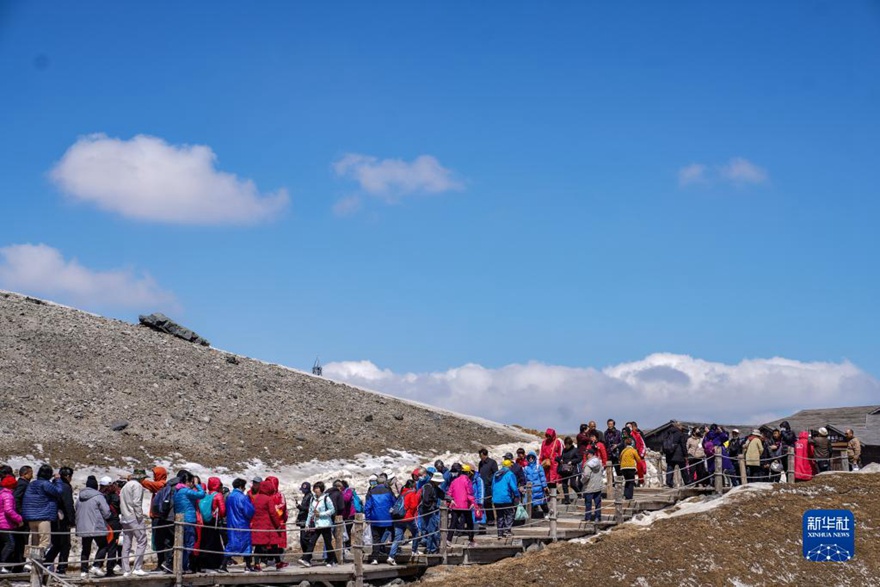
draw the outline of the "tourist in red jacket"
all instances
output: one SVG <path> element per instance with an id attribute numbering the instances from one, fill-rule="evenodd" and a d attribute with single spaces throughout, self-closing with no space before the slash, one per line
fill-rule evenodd
<path id="1" fill-rule="evenodd" d="M 552 428 L 548 428 L 545 433 L 545 439 L 542 443 L 539 455 L 539 461 L 544 470 L 547 481 L 548 487 L 555 487 L 560 479 L 558 471 L 558 463 L 557 458 L 561 456 L 564 449 L 562 440 L 557 435 L 556 431 Z"/>
<path id="2" fill-rule="evenodd" d="M 259 489 L 252 498 L 255 512 L 251 521 L 252 537 L 256 560 L 268 562 L 275 557 L 273 550 L 274 546 L 280 543 L 282 526 L 273 495 L 275 491 L 274 486 L 267 481 L 260 483 Z M 255 565 L 255 570 L 262 570 L 258 561 Z"/>

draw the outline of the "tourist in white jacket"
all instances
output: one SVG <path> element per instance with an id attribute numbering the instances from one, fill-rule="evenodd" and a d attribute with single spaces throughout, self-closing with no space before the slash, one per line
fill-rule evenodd
<path id="1" fill-rule="evenodd" d="M 604 471 L 600 460 L 596 455 L 596 450 L 592 447 L 587 450 L 585 455 L 586 461 L 584 465 L 581 479 L 583 486 L 584 497 L 586 502 L 585 506 L 586 508 L 584 520 L 596 522 L 601 520 L 602 497 L 602 491 L 604 483 Z"/>
<path id="2" fill-rule="evenodd" d="M 142 576 L 147 574 L 142 568 L 147 542 L 143 505 L 144 491 L 141 481 L 147 477 L 145 471 L 141 469 L 136 469 L 128 481 L 122 488 L 120 494 L 120 522 L 123 528 L 122 561 L 123 576 L 127 577 L 131 575 Z M 134 570 L 131 569 L 129 559 L 133 540 L 136 544 L 135 553 Z"/>

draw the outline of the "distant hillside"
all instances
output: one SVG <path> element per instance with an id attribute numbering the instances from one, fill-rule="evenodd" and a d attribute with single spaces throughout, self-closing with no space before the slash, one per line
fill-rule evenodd
<path id="1" fill-rule="evenodd" d="M 233 466 L 257 458 L 267 463 L 290 464 L 316 459 L 349 458 L 359 453 L 380 454 L 389 448 L 426 454 L 441 450 L 476 450 L 477 446 L 516 441 L 525 435 L 511 428 L 458 415 L 351 387 L 278 366 L 204 347 L 137 325 L 105 318 L 12 293 L 0 292 L 0 413 L 4 414 L 0 435 L 0 459 L 31 454 L 56 464 L 104 465 L 123 464 L 127 456 L 149 465 L 154 458 L 174 457 L 213 466 Z M 129 422 L 122 431 L 111 430 L 112 423 Z"/>

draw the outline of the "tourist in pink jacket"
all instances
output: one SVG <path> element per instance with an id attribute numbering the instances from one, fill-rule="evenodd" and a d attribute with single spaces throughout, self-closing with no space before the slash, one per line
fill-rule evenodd
<path id="1" fill-rule="evenodd" d="M 13 491 L 17 483 L 16 479 L 9 474 L 0 481 L 0 573 L 6 574 L 12 571 L 5 565 L 12 562 L 15 546 L 14 536 L 11 531 L 18 529 L 23 524 L 23 518 L 16 512 Z"/>
<path id="2" fill-rule="evenodd" d="M 463 472 L 462 464 L 456 463 L 450 469 L 453 477 L 446 495 L 449 505 L 451 518 L 447 540 L 450 544 L 456 534 L 463 533 L 472 544 L 474 540 L 474 527 L 473 510 L 476 504 L 471 481 L 468 475 Z"/>

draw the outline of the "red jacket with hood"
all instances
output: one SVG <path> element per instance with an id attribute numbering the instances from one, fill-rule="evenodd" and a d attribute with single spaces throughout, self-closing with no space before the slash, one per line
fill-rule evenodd
<path id="1" fill-rule="evenodd" d="M 542 443 L 539 456 L 539 461 L 542 465 L 544 469 L 547 483 L 558 483 L 560 479 L 558 472 L 558 464 L 556 458 L 561 456 L 564 449 L 562 440 L 558 438 L 556 431 L 552 428 L 548 428 L 545 433 L 546 438 Z M 549 467 L 545 464 L 549 459 Z"/>
<path id="2" fill-rule="evenodd" d="M 271 483 L 265 481 L 260 484 L 258 492 L 252 498 L 255 512 L 251 521 L 252 537 L 252 544 L 256 546 L 273 546 L 281 542 L 280 534 L 281 522 L 276 510 L 274 494 L 275 490 Z"/>

